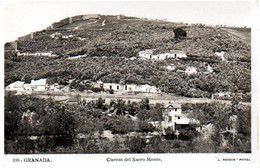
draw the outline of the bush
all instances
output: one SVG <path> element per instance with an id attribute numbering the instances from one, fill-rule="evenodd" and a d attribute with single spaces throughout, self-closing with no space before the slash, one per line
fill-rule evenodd
<path id="1" fill-rule="evenodd" d="M 143 153 L 144 151 L 144 149 L 146 145 L 146 140 L 143 138 L 139 136 L 134 136 L 136 137 L 132 137 L 126 142 L 128 147 L 132 153 Z"/>
<path id="2" fill-rule="evenodd" d="M 147 122 L 143 121 L 140 121 L 139 124 L 139 130 L 137 131 L 142 132 L 153 132 L 155 129 L 155 127 L 151 124 Z"/>
<path id="3" fill-rule="evenodd" d="M 176 28 L 174 31 L 175 38 L 177 39 L 186 37 L 187 35 L 186 31 L 181 28 Z"/>
<path id="4" fill-rule="evenodd" d="M 100 92 L 105 90 L 103 88 L 99 88 L 95 87 L 90 89 L 94 92 Z"/>

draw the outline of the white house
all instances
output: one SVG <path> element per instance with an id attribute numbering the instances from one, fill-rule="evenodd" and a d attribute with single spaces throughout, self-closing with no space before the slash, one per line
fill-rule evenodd
<path id="1" fill-rule="evenodd" d="M 100 84 L 102 88 L 104 88 L 106 90 L 110 90 L 125 92 L 137 92 L 154 93 L 159 93 L 161 92 L 157 87 L 148 85 L 148 84 L 143 85 L 129 84 L 124 84 L 108 83 L 102 83 L 104 84 Z"/>
<path id="2" fill-rule="evenodd" d="M 189 67 L 186 67 L 185 73 L 189 75 L 194 74 L 198 73 L 197 72 L 197 68 L 188 66 Z"/>
<path id="3" fill-rule="evenodd" d="M 52 85 L 48 85 L 47 83 L 47 79 L 40 79 L 38 80 L 31 80 L 31 82 L 30 84 L 26 84 L 26 83 L 21 81 L 17 81 L 9 85 L 5 88 L 6 90 L 21 91 L 21 92 L 26 91 L 49 91 L 47 90 L 54 91 L 58 91 L 62 88 L 56 83 Z"/>
<path id="4" fill-rule="evenodd" d="M 164 60 L 170 58 L 185 58 L 187 57 L 186 52 L 185 52 L 181 50 L 170 50 L 165 52 L 161 52 L 149 49 L 150 50 L 141 51 L 139 52 L 139 56 L 143 58 L 149 59 L 160 60 Z"/>
<path id="5" fill-rule="evenodd" d="M 148 49 L 147 50 L 141 51 L 139 53 L 139 57 L 146 58 L 147 59 L 151 59 L 153 54 L 153 51 L 155 50 Z"/>
<path id="6" fill-rule="evenodd" d="M 100 81 L 96 82 L 98 83 L 93 83 L 92 86 L 97 87 L 103 88 L 105 90 L 113 90 L 117 92 L 136 92 L 153 93 L 161 93 L 160 89 L 157 88 L 157 87 L 146 84 L 142 85 L 132 84 L 125 84 L 109 83 L 104 83 Z"/>
<path id="7" fill-rule="evenodd" d="M 72 56 L 67 59 L 71 60 L 74 59 L 78 59 L 83 58 L 88 56 L 85 54 L 84 55 Z"/>
<path id="8" fill-rule="evenodd" d="M 24 82 L 20 81 L 15 81 L 17 82 L 12 83 L 6 87 L 6 90 L 9 90 L 22 91 L 24 90 Z"/>
<path id="9" fill-rule="evenodd" d="M 226 61 L 226 58 L 224 56 L 225 52 L 223 51 L 219 52 L 215 52 L 215 55 L 221 58 L 223 60 L 221 61 Z"/>
<path id="10" fill-rule="evenodd" d="M 170 71 L 175 70 L 176 67 L 172 64 L 171 65 L 165 66 L 163 67 L 166 69 Z"/>
<path id="11" fill-rule="evenodd" d="M 215 93 L 212 95 L 212 99 L 217 98 L 231 98 L 231 92 L 227 91 L 229 92 L 219 92 Z"/>
<path id="12" fill-rule="evenodd" d="M 170 50 L 171 58 L 186 58 L 187 57 L 186 52 L 185 52 L 181 50 Z"/>
<path id="13" fill-rule="evenodd" d="M 31 87 L 32 91 L 45 91 L 47 88 L 47 79 L 40 79 L 38 80 L 31 80 Z"/>
<path id="14" fill-rule="evenodd" d="M 207 67 L 207 72 L 212 73 L 213 72 L 213 68 L 209 65 Z"/>
<path id="15" fill-rule="evenodd" d="M 60 91 L 61 87 L 56 83 L 55 84 L 47 86 L 48 90 L 53 91 Z"/>
<path id="16" fill-rule="evenodd" d="M 40 56 L 55 57 L 59 55 L 54 54 L 50 51 L 51 52 L 39 52 L 31 53 L 29 52 L 19 53 L 18 56 Z"/>
<path id="17" fill-rule="evenodd" d="M 161 124 L 164 129 L 168 128 L 172 128 L 170 129 L 175 130 L 176 122 L 179 124 L 185 124 L 189 124 L 189 122 L 185 121 L 184 122 L 185 123 L 181 123 L 183 122 L 182 120 L 184 119 L 181 118 L 182 116 L 181 106 L 179 105 L 167 105 L 164 109 L 163 107 L 164 112 L 163 113 L 163 117 L 162 115 L 163 119 L 162 124 Z"/>
<path id="18" fill-rule="evenodd" d="M 162 54 L 152 55 L 152 59 L 163 60 L 167 59 L 168 58 L 172 58 L 170 53 L 160 53 Z"/>
<path id="19" fill-rule="evenodd" d="M 181 105 L 177 104 L 173 105 L 174 104 L 167 104 L 163 109 L 163 120 L 161 124 L 161 125 L 163 129 L 164 130 L 168 128 L 172 129 L 174 131 L 179 130 L 179 129 L 187 126 L 191 124 L 197 124 L 200 122 L 196 120 L 188 118 L 186 114 L 182 114 L 182 112 Z"/>

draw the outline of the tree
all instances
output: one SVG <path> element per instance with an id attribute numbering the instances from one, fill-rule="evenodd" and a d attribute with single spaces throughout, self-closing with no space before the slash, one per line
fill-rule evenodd
<path id="1" fill-rule="evenodd" d="M 64 105 L 58 103 L 53 100 L 49 100 L 46 105 L 46 115 L 42 116 L 42 122 L 45 133 L 45 135 L 54 135 L 54 139 L 56 140 L 56 144 L 62 146 L 67 146 L 72 144 L 75 133 L 76 123 L 73 114 L 69 109 L 68 111 L 68 107 Z"/>
<path id="2" fill-rule="evenodd" d="M 136 137 L 131 137 L 128 142 L 127 144 L 131 152 L 136 153 L 141 153 L 143 152 L 146 145 L 145 139 L 139 136 L 134 136 Z"/>
<path id="3" fill-rule="evenodd" d="M 143 99 L 142 99 L 139 104 L 141 109 L 150 110 L 149 99 L 147 98 Z"/>
<path id="4" fill-rule="evenodd" d="M 177 28 L 174 30 L 175 38 L 176 39 L 183 38 L 187 36 L 187 35 L 186 31 L 181 28 Z"/>

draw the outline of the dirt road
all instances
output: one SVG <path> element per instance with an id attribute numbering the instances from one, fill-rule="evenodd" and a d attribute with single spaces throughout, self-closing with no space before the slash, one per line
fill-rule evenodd
<path id="1" fill-rule="evenodd" d="M 224 100 L 218 100 L 206 98 L 196 98 L 182 97 L 171 94 L 144 94 L 132 95 L 116 94 L 112 94 L 92 93 L 86 93 L 76 92 L 64 93 L 64 91 L 62 95 L 59 91 L 59 94 L 56 95 L 55 93 L 51 94 L 39 94 L 39 93 L 36 95 L 42 98 L 47 98 L 51 95 L 54 99 L 58 101 L 77 102 L 77 100 L 84 100 L 88 102 L 94 100 L 98 100 L 96 99 L 101 98 L 105 99 L 105 102 L 108 103 L 113 100 L 121 99 L 127 102 L 129 101 L 132 102 L 138 102 L 145 98 L 148 98 L 150 103 L 152 104 L 161 103 L 167 104 L 172 103 L 176 104 L 193 103 L 209 103 L 215 101 L 223 103 L 230 104 L 231 102 L 232 101 Z M 242 103 L 246 105 L 251 105 L 251 103 Z"/>

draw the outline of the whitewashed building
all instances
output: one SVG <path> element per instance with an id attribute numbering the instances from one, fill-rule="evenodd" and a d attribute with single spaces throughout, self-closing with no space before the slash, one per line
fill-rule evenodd
<path id="1" fill-rule="evenodd" d="M 225 52 L 223 51 L 219 52 L 215 52 L 215 55 L 221 58 L 222 61 L 226 61 L 226 58 L 224 56 Z"/>
<path id="2" fill-rule="evenodd" d="M 157 50 L 157 52 L 153 49 L 154 50 L 150 49 L 148 50 L 140 51 L 139 53 L 139 57 L 148 59 L 159 60 L 164 60 L 170 58 L 176 58 L 174 59 L 181 58 L 185 58 L 187 57 L 186 52 L 185 52 L 181 50 L 169 50 L 165 52 L 158 52 Z"/>
<path id="3" fill-rule="evenodd" d="M 47 79 L 41 79 L 37 80 L 31 80 L 31 83 L 29 84 L 25 84 L 25 82 L 19 81 L 17 81 L 9 85 L 5 88 L 6 90 L 19 91 L 47 91 L 49 88 L 47 84 Z"/>
<path id="4" fill-rule="evenodd" d="M 40 79 L 38 80 L 31 80 L 31 87 L 32 91 L 45 91 L 47 88 L 47 79 Z"/>
<path id="5" fill-rule="evenodd" d="M 142 51 L 139 52 L 139 57 L 149 59 L 151 59 L 154 51 L 155 50 L 149 49 Z"/>
<path id="6" fill-rule="evenodd" d="M 170 50 L 171 58 L 186 58 L 187 57 L 186 52 L 185 52 L 181 50 Z"/>
<path id="7" fill-rule="evenodd" d="M 212 95 L 212 99 L 219 98 L 231 98 L 231 92 L 227 91 L 229 92 L 219 92 L 215 93 Z"/>
<path id="8" fill-rule="evenodd" d="M 163 108 L 163 112 L 162 116 L 163 120 L 161 122 L 157 121 L 151 121 L 150 123 L 154 125 L 156 127 L 160 127 L 163 131 L 165 133 L 164 131 L 169 128 L 173 131 L 175 131 L 181 128 L 189 126 L 191 124 L 197 124 L 200 122 L 196 120 L 188 118 L 186 114 L 182 114 L 182 112 L 181 105 L 177 104 L 173 105 L 174 104 L 168 104 Z"/>
<path id="9" fill-rule="evenodd" d="M 197 68 L 196 67 L 192 67 L 188 66 L 189 67 L 186 67 L 185 73 L 189 75 L 194 74 L 198 73 L 197 72 Z"/>
<path id="10" fill-rule="evenodd" d="M 214 71 L 212 67 L 209 65 L 207 67 L 207 71 L 208 73 L 212 73 Z"/>
<path id="11" fill-rule="evenodd" d="M 105 89 L 103 90 L 112 90 L 120 92 L 136 92 L 153 93 L 160 93 L 161 91 L 157 87 L 146 84 L 144 85 L 129 84 L 125 84 L 109 83 L 104 83 L 100 85 L 102 86 L 101 87 Z"/>
<path id="12" fill-rule="evenodd" d="M 18 56 L 41 56 L 52 57 L 56 57 L 59 55 L 54 54 L 50 51 L 51 52 L 41 52 L 29 53 L 31 52 L 18 53 Z"/>
<path id="13" fill-rule="evenodd" d="M 181 106 L 179 105 L 170 105 L 172 104 L 168 105 L 164 108 L 162 109 L 164 110 L 163 114 L 162 118 L 163 116 L 162 126 L 164 129 L 168 128 L 172 128 L 170 129 L 175 130 L 175 127 L 177 123 L 180 124 L 185 124 L 185 125 L 189 124 L 189 120 L 185 118 L 182 118 L 182 113 Z"/>
<path id="14" fill-rule="evenodd" d="M 172 63 L 171 65 L 165 66 L 163 67 L 166 69 L 170 71 L 177 69 L 176 68 Z"/>
<path id="15" fill-rule="evenodd" d="M 172 58 L 170 53 L 160 53 L 162 54 L 152 55 L 152 59 L 159 60 L 164 60 L 168 58 Z"/>
<path id="16" fill-rule="evenodd" d="M 6 87 L 6 91 L 7 90 L 22 91 L 25 90 L 25 86 L 24 88 L 25 83 L 21 81 L 15 81 L 17 82 L 12 83 Z"/>

